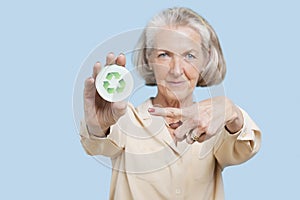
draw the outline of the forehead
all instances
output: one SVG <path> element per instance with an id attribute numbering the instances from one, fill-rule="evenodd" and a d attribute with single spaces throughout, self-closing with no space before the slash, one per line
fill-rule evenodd
<path id="1" fill-rule="evenodd" d="M 175 53 L 181 53 L 192 49 L 200 51 L 201 47 L 201 38 L 200 34 L 193 29 L 189 27 L 185 27 L 179 26 L 181 27 L 171 28 L 160 28 L 156 30 L 154 35 L 153 36 L 153 47 L 156 49 L 161 49 L 171 51 Z"/>

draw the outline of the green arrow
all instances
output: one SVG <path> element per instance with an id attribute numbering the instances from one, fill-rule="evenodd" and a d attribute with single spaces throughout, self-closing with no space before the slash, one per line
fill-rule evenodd
<path id="1" fill-rule="evenodd" d="M 112 74 L 114 73 L 108 73 L 106 77 L 107 80 L 111 80 L 114 75 Z"/>
<path id="2" fill-rule="evenodd" d="M 110 94 L 113 94 L 115 91 L 115 89 L 113 88 L 107 88 L 107 92 Z"/>
<path id="3" fill-rule="evenodd" d="M 111 72 L 116 79 L 120 79 L 121 75 L 117 72 Z"/>
<path id="4" fill-rule="evenodd" d="M 119 82 L 119 85 L 116 89 L 117 93 L 119 93 L 123 92 L 124 88 L 125 90 L 126 83 L 122 78 Z"/>
<path id="5" fill-rule="evenodd" d="M 124 88 L 126 84 L 127 83 L 123 80 L 125 79 L 121 79 L 119 82 L 120 87 Z"/>
<path id="6" fill-rule="evenodd" d="M 108 81 L 103 81 L 103 86 L 107 91 L 107 89 L 110 84 Z"/>

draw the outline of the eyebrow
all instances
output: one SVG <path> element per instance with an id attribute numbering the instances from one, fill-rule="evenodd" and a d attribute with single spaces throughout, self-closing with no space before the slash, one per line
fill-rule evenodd
<path id="1" fill-rule="evenodd" d="M 153 50 L 160 51 L 165 51 L 166 52 L 175 53 L 179 55 L 180 53 L 180 55 L 190 53 L 191 52 L 200 53 L 200 51 L 195 49 L 190 49 L 185 51 L 181 53 L 176 52 L 166 49 L 162 49 L 156 48 Z"/>
<path id="2" fill-rule="evenodd" d="M 199 51 L 195 49 L 191 49 L 186 51 L 183 53 L 194 52 L 199 52 Z"/>

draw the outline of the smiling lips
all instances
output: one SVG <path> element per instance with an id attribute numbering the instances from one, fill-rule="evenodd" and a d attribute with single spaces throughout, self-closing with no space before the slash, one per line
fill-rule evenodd
<path id="1" fill-rule="evenodd" d="M 184 83 L 187 81 L 166 81 L 167 84 L 174 87 L 178 87 L 184 85 Z"/>

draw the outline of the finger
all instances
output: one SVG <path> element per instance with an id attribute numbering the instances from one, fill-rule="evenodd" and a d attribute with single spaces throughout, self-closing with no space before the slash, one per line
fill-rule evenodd
<path id="1" fill-rule="evenodd" d="M 151 115 L 158 116 L 167 117 L 175 119 L 181 119 L 182 117 L 182 110 L 177 108 L 168 108 L 152 107 L 154 108 L 149 108 L 148 111 Z"/>
<path id="2" fill-rule="evenodd" d="M 94 101 L 96 104 L 101 105 L 104 100 L 100 96 L 96 91 L 95 82 L 97 76 L 101 70 L 102 67 L 100 62 L 96 62 L 93 68 L 93 73 L 92 77 L 93 81 L 93 86 L 94 87 L 90 86 L 91 87 L 94 89 L 90 91 Z"/>
<path id="3" fill-rule="evenodd" d="M 170 123 L 169 125 L 172 129 L 176 129 L 184 123 L 180 120 L 178 122 Z"/>
<path id="4" fill-rule="evenodd" d="M 177 128 L 174 132 L 174 134 L 177 140 L 180 141 L 184 140 L 186 138 L 190 131 L 197 127 L 197 126 L 193 124 L 192 120 L 185 120 L 187 121 L 183 121 L 182 125 Z"/>
<path id="5" fill-rule="evenodd" d="M 96 89 L 95 87 L 95 83 L 94 85 L 95 79 L 91 77 L 85 80 L 84 89 L 84 97 L 85 99 L 89 98 L 87 99 L 93 99 L 94 101 Z"/>
<path id="6" fill-rule="evenodd" d="M 101 63 L 100 62 L 96 62 L 93 68 L 93 72 L 92 76 L 95 80 L 97 76 L 101 69 Z"/>
<path id="7" fill-rule="evenodd" d="M 196 141 L 193 139 L 192 140 L 192 135 L 196 134 L 192 132 L 197 131 L 195 129 L 191 131 L 186 135 L 186 141 L 188 144 L 192 144 Z"/>
<path id="8" fill-rule="evenodd" d="M 126 58 L 124 54 L 121 53 L 116 59 L 116 62 L 115 63 L 120 66 L 125 66 L 126 62 Z"/>
<path id="9" fill-rule="evenodd" d="M 108 66 L 106 65 L 111 65 L 115 63 L 115 57 L 114 53 L 111 52 L 107 54 L 106 59 L 106 64 L 104 65 Z"/>
<path id="10" fill-rule="evenodd" d="M 95 79 L 91 77 L 85 81 L 84 94 L 84 102 L 85 110 L 91 113 L 95 114 L 96 110 L 96 106 L 99 106 L 104 107 L 102 106 L 110 103 L 106 101 L 102 98 L 100 96 L 96 90 L 95 83 Z"/>
<path id="11" fill-rule="evenodd" d="M 188 144 L 191 144 L 195 142 L 199 142 L 200 143 L 208 139 L 207 134 L 203 133 L 199 134 L 199 130 L 195 129 L 191 131 L 189 131 L 191 132 L 187 135 L 186 140 Z"/>
<path id="12" fill-rule="evenodd" d="M 85 81 L 84 94 L 84 108 L 85 118 L 87 122 L 93 121 L 91 120 L 95 118 L 95 98 L 96 90 L 94 84 L 94 79 L 91 77 Z"/>
<path id="13" fill-rule="evenodd" d="M 202 133 L 197 141 L 197 142 L 201 143 L 210 138 L 207 137 L 207 134 L 204 133 Z"/>

